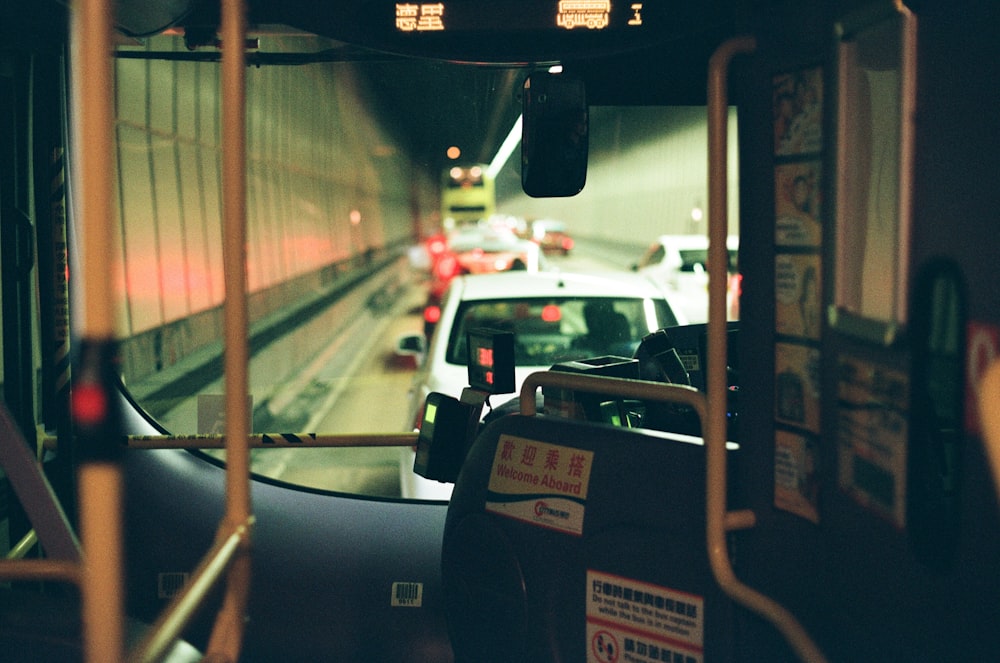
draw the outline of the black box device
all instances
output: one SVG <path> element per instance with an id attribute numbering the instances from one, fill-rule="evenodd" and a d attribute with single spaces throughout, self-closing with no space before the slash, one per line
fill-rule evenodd
<path id="1" fill-rule="evenodd" d="M 446 482 L 454 482 L 471 443 L 470 428 L 474 431 L 478 424 L 483 403 L 467 403 L 438 392 L 431 392 L 426 398 L 423 418 L 417 440 L 414 472 L 426 478 Z"/>
<path id="2" fill-rule="evenodd" d="M 514 333 L 481 328 L 470 330 L 467 335 L 468 351 L 468 375 L 470 387 L 491 394 L 513 393 L 516 389 L 514 367 Z"/>

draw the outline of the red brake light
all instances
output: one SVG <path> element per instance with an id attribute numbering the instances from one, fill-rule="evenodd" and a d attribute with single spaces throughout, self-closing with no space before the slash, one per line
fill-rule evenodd
<path id="1" fill-rule="evenodd" d="M 425 307 L 423 315 L 426 322 L 431 323 L 436 323 L 440 320 L 441 314 L 441 310 L 439 306 L 435 305 L 430 305 Z"/>
<path id="2" fill-rule="evenodd" d="M 556 305 L 550 304 L 543 307 L 541 314 L 542 320 L 546 322 L 558 322 L 561 318 L 561 309 Z"/>
<path id="3" fill-rule="evenodd" d="M 428 244 L 428 250 L 431 255 L 437 255 L 442 253 L 446 248 L 446 242 L 441 239 L 432 239 Z"/>
<path id="4" fill-rule="evenodd" d="M 460 266 L 458 260 L 454 255 L 443 255 L 436 264 L 435 268 L 438 278 L 444 280 L 448 280 L 459 274 Z"/>

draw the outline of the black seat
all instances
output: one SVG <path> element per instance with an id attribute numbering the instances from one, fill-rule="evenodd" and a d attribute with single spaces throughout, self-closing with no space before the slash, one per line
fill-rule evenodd
<path id="1" fill-rule="evenodd" d="M 713 581 L 705 548 L 705 460 L 702 445 L 665 434 L 543 416 L 508 415 L 491 422 L 476 439 L 456 483 L 445 524 L 442 569 L 450 636 L 458 662 L 626 660 L 617 652 L 642 650 L 650 660 L 731 660 L 732 606 Z"/>

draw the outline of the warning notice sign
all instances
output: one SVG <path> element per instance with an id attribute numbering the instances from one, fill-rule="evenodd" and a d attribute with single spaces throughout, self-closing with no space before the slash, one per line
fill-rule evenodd
<path id="1" fill-rule="evenodd" d="M 703 629 L 704 599 L 699 596 L 644 582 L 588 569 L 587 578 L 586 632 L 588 651 L 587 663 L 703 663 Z"/>
<path id="2" fill-rule="evenodd" d="M 488 486 L 486 510 L 530 523 L 578 535 L 582 533 L 584 513 L 594 452 L 527 439 L 505 434 L 498 441 Z"/>

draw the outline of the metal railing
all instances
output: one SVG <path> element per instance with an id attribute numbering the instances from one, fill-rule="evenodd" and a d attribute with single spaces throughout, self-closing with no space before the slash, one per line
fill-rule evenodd
<path id="1" fill-rule="evenodd" d="M 245 236 L 245 54 L 245 8 L 242 0 L 222 0 L 223 229 L 224 239 L 227 438 L 226 508 L 213 545 L 196 569 L 191 580 L 167 607 L 144 640 L 132 652 L 124 652 L 124 620 L 122 509 L 123 477 L 113 449 L 121 444 L 109 392 L 110 381 L 101 379 L 102 370 L 82 370 L 81 386 L 74 393 L 74 414 L 93 417 L 83 424 L 102 448 L 86 454 L 78 475 L 81 546 L 80 559 L 5 560 L 0 565 L 0 576 L 11 580 L 52 580 L 78 584 L 82 598 L 83 650 L 88 663 L 162 660 L 214 586 L 225 583 L 225 595 L 208 643 L 205 661 L 237 661 L 240 653 L 250 582 L 250 540 L 254 520 L 250 502 L 247 394 L 247 316 Z M 115 342 L 115 314 L 112 277 L 113 218 L 112 197 L 113 130 L 112 3 L 108 0 L 80 0 L 71 13 L 73 133 L 78 151 L 75 171 L 78 184 L 76 206 L 82 261 L 89 273 L 81 282 L 80 346 L 99 349 L 91 356 L 110 360 Z"/>
<path id="2" fill-rule="evenodd" d="M 736 576 L 731 564 L 726 539 L 728 514 L 726 510 L 727 472 L 725 453 L 727 386 L 726 366 L 727 350 L 726 317 L 727 256 L 726 239 L 728 224 L 727 180 L 728 164 L 727 154 L 728 100 L 727 89 L 729 65 L 734 56 L 755 52 L 756 42 L 751 36 L 726 40 L 710 58 L 708 83 L 709 201 L 708 237 L 709 308 L 706 393 L 708 416 L 703 425 L 707 459 L 707 503 L 706 507 L 708 550 L 712 571 L 719 585 L 733 600 L 763 617 L 778 629 L 801 660 L 816 663 L 826 661 L 824 656 L 794 615 L 771 598 L 742 583 Z"/>

